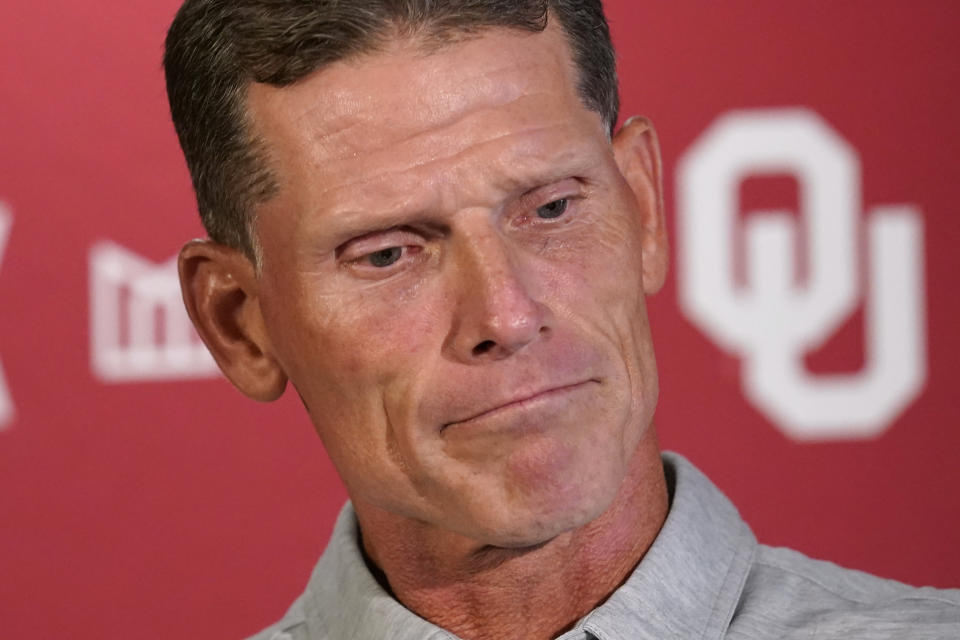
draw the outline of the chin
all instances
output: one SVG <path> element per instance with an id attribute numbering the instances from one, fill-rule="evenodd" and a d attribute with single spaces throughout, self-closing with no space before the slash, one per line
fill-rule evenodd
<path id="1" fill-rule="evenodd" d="M 623 478 L 621 474 L 609 473 L 604 477 L 595 477 L 585 483 L 572 482 L 560 487 L 555 485 L 548 490 L 535 491 L 525 490 L 520 500 L 515 499 L 509 502 L 506 507 L 498 509 L 493 517 L 487 520 L 488 524 L 478 538 L 491 546 L 517 549 L 541 545 L 557 537 L 585 526 L 597 519 L 609 508 L 616 498 Z"/>
<path id="2" fill-rule="evenodd" d="M 527 523 L 520 527 L 515 527 L 495 537 L 489 544 L 499 547 L 514 549 L 520 549 L 541 546 L 562 535 L 578 529 L 592 522 L 603 513 L 604 509 L 599 509 L 595 512 L 569 514 L 564 518 L 554 519 L 547 521 L 539 520 Z"/>

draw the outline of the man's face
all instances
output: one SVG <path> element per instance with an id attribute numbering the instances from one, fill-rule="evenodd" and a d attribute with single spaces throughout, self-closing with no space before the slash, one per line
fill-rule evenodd
<path id="1" fill-rule="evenodd" d="M 290 88 L 251 87 L 248 106 L 256 131 L 264 138 L 280 186 L 278 195 L 258 211 L 257 231 L 263 252 L 258 300 L 274 356 L 298 390 L 329 453 L 359 511 L 368 505 L 499 546 L 532 545 L 594 519 L 613 501 L 652 414 L 658 391 L 645 310 L 641 258 L 641 210 L 615 161 L 600 117 L 581 103 L 568 48 L 557 26 L 538 34 L 498 30 L 426 54 L 414 43 L 396 43 L 386 51 L 329 66 Z"/>

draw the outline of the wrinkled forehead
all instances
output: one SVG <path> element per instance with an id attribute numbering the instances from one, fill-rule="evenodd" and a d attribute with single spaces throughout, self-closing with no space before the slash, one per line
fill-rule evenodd
<path id="1" fill-rule="evenodd" d="M 563 31 L 554 20 L 544 32 L 532 33 L 514 29 L 492 28 L 465 39 L 457 39 L 441 47 L 425 47 L 415 39 L 392 40 L 377 51 L 332 64 L 290 87 L 278 88 L 254 83 L 248 93 L 248 112 L 255 131 L 275 151 L 301 151 L 313 156 L 322 155 L 329 161 L 369 152 L 419 136 L 425 131 L 441 132 L 446 128 L 496 108 L 503 108 L 503 117 L 514 119 L 514 123 L 525 127 L 524 119 L 548 118 L 561 106 L 584 109 L 577 91 L 576 72 Z M 540 100 L 540 108 L 514 108 L 510 105 L 522 103 Z"/>

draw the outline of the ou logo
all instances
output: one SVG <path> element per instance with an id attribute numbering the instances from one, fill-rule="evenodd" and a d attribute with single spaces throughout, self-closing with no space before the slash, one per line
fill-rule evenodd
<path id="1" fill-rule="evenodd" d="M 679 295 L 682 312 L 722 348 L 743 358 L 741 381 L 748 400 L 789 436 L 798 440 L 854 439 L 880 435 L 921 392 L 926 377 L 922 217 L 915 207 L 907 205 L 874 206 L 866 218 L 868 287 L 860 281 L 857 239 L 861 231 L 860 175 L 858 154 L 818 116 L 807 109 L 736 111 L 718 118 L 682 158 L 678 174 Z M 796 218 L 783 211 L 756 212 L 739 222 L 739 186 L 746 177 L 788 173 L 797 179 L 808 269 L 805 284 L 794 284 Z M 862 301 L 865 306 L 865 366 L 855 374 L 812 375 L 804 366 L 804 354 L 822 345 L 851 315 Z M 734 277 L 734 236 L 743 232 L 745 285 L 738 287 Z"/>

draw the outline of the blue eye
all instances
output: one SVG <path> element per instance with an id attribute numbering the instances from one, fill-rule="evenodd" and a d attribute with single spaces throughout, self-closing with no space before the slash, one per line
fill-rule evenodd
<path id="1" fill-rule="evenodd" d="M 565 199 L 559 199 L 542 206 L 537 209 L 537 215 L 543 219 L 552 219 L 560 217 L 566 210 L 568 206 L 568 199 L 564 198 Z"/>
<path id="2" fill-rule="evenodd" d="M 399 260 L 402 255 L 402 247 L 391 247 L 386 249 L 381 250 L 368 254 L 367 259 L 372 266 L 380 268 L 384 268 L 390 266 Z"/>

